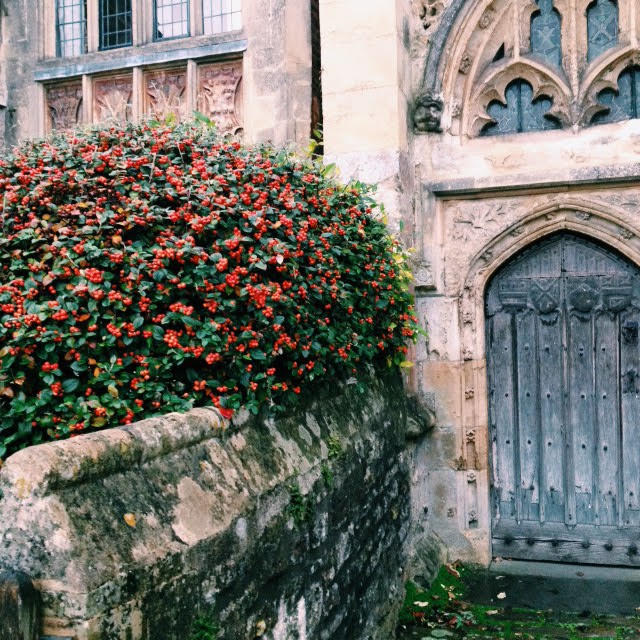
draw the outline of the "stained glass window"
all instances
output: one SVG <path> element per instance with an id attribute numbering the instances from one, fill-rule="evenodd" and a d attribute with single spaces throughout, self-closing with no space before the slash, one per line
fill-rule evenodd
<path id="1" fill-rule="evenodd" d="M 222 33 L 224 32 L 238 30 L 242 28 L 242 15 L 241 0 L 203 0 L 203 12 L 204 34 L 211 34 Z"/>
<path id="2" fill-rule="evenodd" d="M 167 39 L 177 37 L 181 37 L 189 35 L 189 0 L 155 0 L 155 26 L 154 39 Z"/>
<path id="3" fill-rule="evenodd" d="M 111 49 L 113 48 L 132 45 L 132 13 L 131 0 L 100 0 L 100 21 L 99 25 L 100 29 L 100 49 Z"/>
<path id="4" fill-rule="evenodd" d="M 81 55 L 86 53 L 86 0 L 57 0 L 56 10 L 57 32 L 57 55 L 61 57 L 74 56 Z"/>
<path id="5" fill-rule="evenodd" d="M 494 122 L 487 124 L 483 129 L 481 134 L 486 136 L 554 129 L 561 128 L 558 120 L 548 115 L 553 103 L 551 99 L 545 96 L 534 99 L 532 86 L 524 80 L 518 79 L 508 85 L 505 92 L 506 104 L 496 101 L 491 102 L 486 110 Z"/>
<path id="6" fill-rule="evenodd" d="M 640 67 L 634 66 L 623 71 L 618 79 L 618 91 L 610 89 L 606 89 L 601 92 L 598 97 L 598 102 L 608 109 L 596 115 L 592 121 L 595 124 L 611 123 L 640 117 Z"/>
<path id="7" fill-rule="evenodd" d="M 596 0 L 587 8 L 588 50 L 588 60 L 590 61 L 596 58 L 617 44 L 618 40 L 618 24 L 619 20 L 617 3 L 613 0 Z"/>
<path id="8" fill-rule="evenodd" d="M 560 67 L 562 63 L 562 43 L 561 20 L 560 15 L 553 5 L 553 0 L 536 0 L 539 8 L 532 16 L 531 21 L 531 52 L 551 65 Z"/>

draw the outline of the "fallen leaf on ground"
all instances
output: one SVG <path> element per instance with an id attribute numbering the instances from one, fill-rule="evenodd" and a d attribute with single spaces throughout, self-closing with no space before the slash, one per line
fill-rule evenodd
<path id="1" fill-rule="evenodd" d="M 445 564 L 445 568 L 449 574 L 450 573 L 453 577 L 460 578 L 460 573 L 450 564 Z"/>

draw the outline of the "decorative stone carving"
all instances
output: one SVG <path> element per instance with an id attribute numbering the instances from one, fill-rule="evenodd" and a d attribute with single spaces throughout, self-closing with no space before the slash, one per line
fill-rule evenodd
<path id="1" fill-rule="evenodd" d="M 145 78 L 145 112 L 158 119 L 165 119 L 171 116 L 175 117 L 180 122 L 186 115 L 186 69 L 177 70 L 166 70 L 148 73 Z"/>
<path id="2" fill-rule="evenodd" d="M 472 60 L 471 56 L 467 53 L 465 53 L 461 60 L 459 67 L 459 72 L 465 75 L 470 71 L 472 64 Z"/>
<path id="3" fill-rule="evenodd" d="M 432 132 L 438 133 L 442 132 L 441 125 L 441 120 L 443 108 L 443 100 L 429 92 L 421 95 L 416 99 L 413 112 L 413 116 L 414 130 L 419 133 Z"/>
<path id="4" fill-rule="evenodd" d="M 495 11 L 492 7 L 488 7 L 482 15 L 479 21 L 478 26 L 483 30 L 488 28 L 493 22 L 495 18 Z"/>
<path id="5" fill-rule="evenodd" d="M 132 118 L 132 75 L 96 79 L 94 83 L 94 119 L 100 122 L 111 121 L 121 123 L 130 121 Z"/>
<path id="6" fill-rule="evenodd" d="M 242 72 L 242 63 L 239 61 L 234 63 L 201 65 L 198 70 L 198 110 L 215 122 L 219 130 L 225 132 L 238 133 L 242 127 L 242 94 L 241 90 Z"/>
<path id="7" fill-rule="evenodd" d="M 437 21 L 444 7 L 444 4 L 442 0 L 419 0 L 413 4 L 415 4 L 415 8 L 419 18 L 422 27 L 425 31 L 429 31 Z"/>
<path id="8" fill-rule="evenodd" d="M 50 130 L 70 130 L 82 122 L 82 85 L 80 82 L 52 86 L 47 89 L 47 103 L 49 118 L 49 126 Z"/>
<path id="9" fill-rule="evenodd" d="M 418 261 L 414 265 L 414 286 L 416 290 L 428 291 L 435 290 L 436 286 L 432 267 L 431 263 L 423 259 Z"/>

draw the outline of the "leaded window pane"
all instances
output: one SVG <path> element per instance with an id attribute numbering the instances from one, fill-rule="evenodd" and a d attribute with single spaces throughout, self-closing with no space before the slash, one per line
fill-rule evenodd
<path id="1" fill-rule="evenodd" d="M 56 8 L 57 34 L 57 55 L 61 57 L 75 56 L 84 54 L 87 50 L 86 33 L 86 0 L 57 0 Z"/>
<path id="2" fill-rule="evenodd" d="M 560 128 L 560 123 L 548 113 L 553 104 L 551 99 L 545 96 L 534 99 L 532 86 L 522 79 L 518 79 L 508 85 L 505 94 L 506 104 L 496 101 L 491 102 L 487 108 L 487 112 L 494 122 L 487 124 L 483 129 L 481 135 L 487 136 L 554 129 Z"/>
<path id="3" fill-rule="evenodd" d="M 614 0 L 597 0 L 589 6 L 587 13 L 588 43 L 588 60 L 591 61 L 616 45 L 618 41 L 619 22 L 618 7 Z"/>
<path id="4" fill-rule="evenodd" d="M 155 39 L 165 39 L 188 36 L 189 34 L 189 0 L 155 0 Z"/>
<path id="5" fill-rule="evenodd" d="M 100 36 L 100 49 L 108 49 L 132 45 L 133 40 L 132 23 L 132 13 L 131 0 L 100 0 L 99 6 L 100 10 L 99 24 Z"/>
<path id="6" fill-rule="evenodd" d="M 592 123 L 596 124 L 613 123 L 640 117 L 640 67 L 635 66 L 629 68 L 622 72 L 618 79 L 618 90 L 606 89 L 600 92 L 597 101 L 607 109 L 593 117 Z"/>
<path id="7" fill-rule="evenodd" d="M 205 34 L 213 34 L 242 29 L 242 15 L 241 0 L 203 0 L 203 25 Z"/>
<path id="8" fill-rule="evenodd" d="M 537 0 L 539 10 L 532 15 L 531 24 L 531 52 L 536 56 L 542 59 L 550 65 L 560 67 L 562 63 L 562 42 L 561 19 L 560 15 L 553 5 L 553 0 Z"/>

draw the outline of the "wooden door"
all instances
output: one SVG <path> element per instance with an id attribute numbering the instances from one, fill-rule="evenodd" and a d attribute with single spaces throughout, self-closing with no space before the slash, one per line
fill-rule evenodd
<path id="1" fill-rule="evenodd" d="M 486 319 L 492 476 L 492 537 L 494 557 L 621 565 L 640 565 L 640 361 L 639 338 L 640 314 L 640 270 L 625 259 L 598 244 L 574 234 L 562 233 L 535 244 L 505 265 L 492 280 L 486 292 Z"/>

